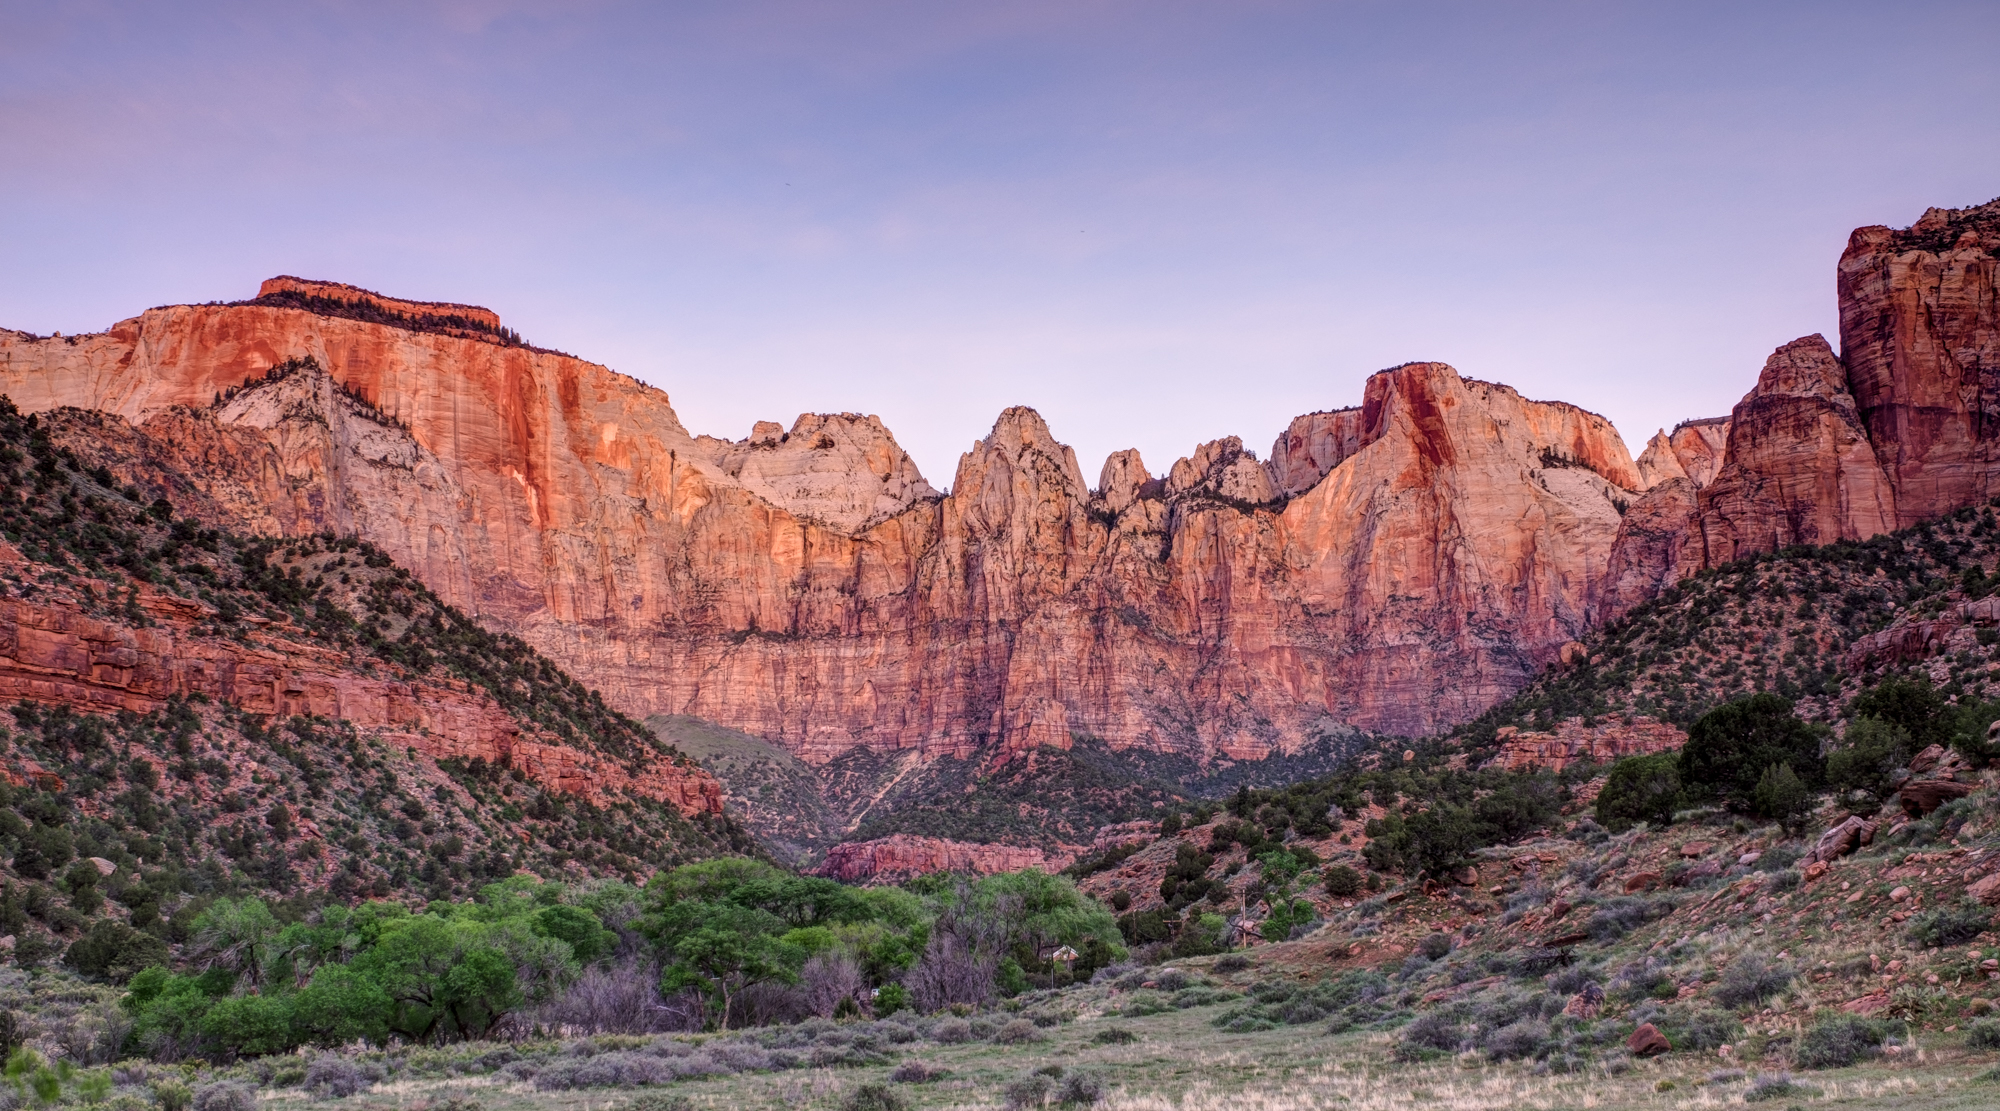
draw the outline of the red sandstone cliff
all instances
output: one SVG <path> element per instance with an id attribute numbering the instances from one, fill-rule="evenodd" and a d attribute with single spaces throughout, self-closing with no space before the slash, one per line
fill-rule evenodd
<path id="1" fill-rule="evenodd" d="M 2000 494 L 1995 465 L 2000 463 L 2000 300 L 1996 300 L 1996 267 L 2000 267 L 2000 200 L 1964 210 L 1929 209 L 1915 225 L 1899 232 L 1880 226 L 1856 229 L 1839 264 L 1840 333 L 1849 386 L 1875 452 L 1896 493 L 1895 523 L 1905 525 Z"/>
<path id="2" fill-rule="evenodd" d="M 1374 376 L 1362 406 L 1303 429 L 1283 468 L 1260 464 L 1233 439 L 1206 445 L 1155 480 L 1133 452 L 1108 460 L 1097 492 L 1034 412 L 1010 409 L 960 463 L 949 497 L 938 497 L 873 418 L 803 416 L 789 434 L 766 424 L 738 443 L 688 435 L 661 393 L 588 362 L 474 335 L 439 334 L 265 304 L 155 309 L 102 335 L 48 340 L 0 332 L 0 388 L 26 409 L 95 408 L 134 422 L 66 440 L 132 480 L 188 471 L 202 488 L 174 492 L 191 511 L 277 533 L 354 532 L 384 547 L 452 603 L 526 639 L 636 713 L 691 713 L 758 734 L 820 761 L 859 746 L 966 755 L 1065 745 L 1079 732 L 1115 745 L 1248 757 L 1295 748 L 1328 721 L 1418 732 L 1474 714 L 1519 686 L 1589 623 L 1589 598 L 1639 473 L 1609 422 L 1571 406 L 1530 401 L 1437 364 L 1413 364 Z M 326 372 L 303 371 L 214 400 L 285 360 L 311 356 Z"/>

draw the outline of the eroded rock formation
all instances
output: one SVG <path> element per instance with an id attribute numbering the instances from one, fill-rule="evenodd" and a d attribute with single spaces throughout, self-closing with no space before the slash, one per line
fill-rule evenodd
<path id="1" fill-rule="evenodd" d="M 259 303 L 155 309 L 102 335 L 52 339 L 0 333 L 0 388 L 30 411 L 70 405 L 103 413 L 59 416 L 71 446 L 142 484 L 185 470 L 201 488 L 168 491 L 186 510 L 264 532 L 354 532 L 384 547 L 453 604 L 531 642 L 635 713 L 691 713 L 766 737 L 818 762 L 858 747 L 965 756 L 1066 746 L 1077 733 L 1124 746 L 1243 758 L 1296 749 L 1337 723 L 1416 733 L 1473 715 L 1517 688 L 1588 625 L 1590 599 L 1639 474 L 1618 434 L 1603 418 L 1420 362 L 1375 375 L 1359 408 L 1296 421 L 1268 466 L 1225 438 L 1152 477 L 1134 452 L 1108 460 L 1092 492 L 1074 456 L 1030 409 L 1009 409 L 960 462 L 948 497 L 937 497 L 877 420 L 849 415 L 801 417 L 789 433 L 762 422 L 744 442 L 690 436 L 661 393 L 593 364 L 490 335 L 430 332 L 357 318 L 375 310 L 343 301 L 344 316 Z"/>
<path id="2" fill-rule="evenodd" d="M 1500 749 L 1491 764 L 1509 771 L 1545 770 L 1560 771 L 1574 763 L 1608 764 L 1625 757 L 1677 750 L 1686 743 L 1686 733 L 1669 723 L 1642 716 L 1628 719 L 1621 715 L 1605 715 L 1586 724 L 1582 718 L 1569 718 L 1559 722 L 1553 732 L 1522 731 L 1510 726 L 1499 730 Z"/>
<path id="3" fill-rule="evenodd" d="M 1964 210 L 1929 209 L 1911 228 L 1864 227 L 1854 232 L 1839 264 L 1840 333 L 1849 386 L 1875 452 L 1895 491 L 1895 521 L 1899 527 L 2000 494 L 1995 462 L 2000 462 L 2000 301 L 1996 301 L 1996 268 L 2000 265 L 2000 200 Z"/>
<path id="4" fill-rule="evenodd" d="M 1053 870 L 1062 866 L 1065 861 L 1051 861 L 1040 849 L 1003 845 L 968 843 L 935 838 L 895 835 L 883 839 L 844 843 L 833 847 L 816 874 L 846 882 L 891 882 L 933 872 L 988 874 L 1034 868 Z"/>

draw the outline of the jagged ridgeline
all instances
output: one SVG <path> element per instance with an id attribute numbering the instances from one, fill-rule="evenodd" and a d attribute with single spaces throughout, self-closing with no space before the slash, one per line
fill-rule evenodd
<path id="1" fill-rule="evenodd" d="M 17 955 L 54 950 L 107 916 L 173 940 L 212 898 L 235 893 L 287 898 L 296 906 L 370 896 L 464 897 L 481 885 L 525 869 L 552 878 L 642 878 L 658 868 L 755 847 L 718 805 L 689 805 L 714 784 L 680 754 L 516 638 L 481 629 L 368 544 L 324 536 L 274 542 L 203 528 L 51 444 L 39 422 L 0 398 L 0 528 L 12 550 L 0 551 L 0 615 L 13 640 L 0 655 L 0 687 L 15 704 L 0 733 L 0 935 L 15 935 Z M 169 686 L 146 670 L 149 653 L 251 689 L 246 677 L 295 663 L 315 677 L 294 695 L 265 681 L 271 705 Z M 344 685 L 351 698 L 423 703 L 399 722 L 312 713 L 315 684 Z M 450 721 L 464 732 L 431 731 L 425 720 Z M 480 742 L 497 738 L 501 746 L 489 760 Z"/>
<path id="2" fill-rule="evenodd" d="M 2000 624 L 1974 604 L 2000 588 L 2000 528 L 1992 505 L 1972 507 L 1896 532 L 1818 547 L 1797 547 L 1736 562 L 1693 576 L 1586 638 L 1583 659 L 1552 667 L 1529 688 L 1451 734 L 1476 751 L 1490 748 L 1505 725 L 1545 731 L 1567 718 L 1623 713 L 1647 715 L 1685 726 L 1718 704 L 1764 690 L 1793 699 L 1801 716 L 1822 721 L 1839 718 L 1848 699 L 1893 674 L 1931 682 L 1948 700 L 1991 699 L 2000 694 Z"/>

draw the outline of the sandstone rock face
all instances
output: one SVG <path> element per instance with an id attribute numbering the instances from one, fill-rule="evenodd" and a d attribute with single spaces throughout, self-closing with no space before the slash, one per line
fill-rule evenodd
<path id="1" fill-rule="evenodd" d="M 1677 750 L 1686 743 L 1687 734 L 1675 726 L 1644 716 L 1627 719 L 1620 715 L 1607 715 L 1586 726 L 1582 718 L 1570 718 L 1558 723 L 1554 732 L 1522 731 L 1513 726 L 1499 729 L 1500 750 L 1490 764 L 1509 771 L 1547 770 L 1558 771 L 1578 762 L 1608 764 L 1625 757 Z"/>
<path id="2" fill-rule="evenodd" d="M 1687 478 L 1697 490 L 1708 484 L 1723 464 L 1730 421 L 1725 417 L 1682 422 L 1670 433 L 1662 429 L 1650 440 L 1636 463 L 1645 489 L 1675 478 Z"/>
<path id="3" fill-rule="evenodd" d="M 1929 209 L 1914 226 L 1899 232 L 1880 226 L 1856 229 L 1838 266 L 1841 342 L 1852 394 L 1877 456 L 1896 491 L 1895 520 L 1898 527 L 2000 494 L 1995 465 L 2000 462 L 2000 303 L 1996 303 L 1996 253 L 2000 253 L 2000 200 L 1965 210 Z"/>
<path id="4" fill-rule="evenodd" d="M 1845 369 L 1821 336 L 1813 335 L 1787 344 L 1773 352 L 1756 385 L 1732 413 L 1726 462 L 1712 483 L 1701 490 L 1699 527 L 1705 567 L 1719 565 L 1748 554 L 1871 536 L 1896 527 L 1895 494 L 1877 459 L 1848 388 Z"/>
<path id="5" fill-rule="evenodd" d="M 1362 410 L 1358 407 L 1298 416 L 1274 443 L 1267 466 L 1273 486 L 1281 495 L 1290 496 L 1307 491 L 1335 467 L 1362 447 Z"/>
<path id="6" fill-rule="evenodd" d="M 1697 510 L 1697 486 L 1683 473 L 1656 482 L 1628 508 L 1613 544 L 1595 612 L 1599 620 L 1615 621 L 1701 566 L 1702 549 L 1691 533 Z"/>
<path id="7" fill-rule="evenodd" d="M 746 489 L 799 518 L 820 523 L 850 536 L 904 511 L 918 501 L 939 497 L 877 417 L 846 414 L 801 414 L 789 433 L 778 432 L 775 422 L 758 422 L 750 438 L 733 444 L 702 436 L 697 442 L 714 450 L 711 459 Z"/>
<path id="8" fill-rule="evenodd" d="M 1208 444 L 1155 480 L 1134 452 L 1113 456 L 1091 492 L 1074 456 L 1030 409 L 1009 409 L 960 462 L 948 497 L 937 497 L 877 420 L 849 415 L 802 417 L 789 433 L 761 422 L 743 442 L 691 437 L 660 392 L 582 360 L 502 342 L 257 304 L 156 309 L 98 336 L 52 339 L 0 332 L 0 389 L 29 411 L 71 406 L 103 412 L 54 416 L 76 450 L 142 484 L 184 467 L 200 487 L 167 491 L 184 510 L 270 533 L 353 532 L 383 547 L 456 607 L 526 639 L 634 714 L 689 713 L 765 737 L 817 762 L 860 748 L 964 756 L 1064 747 L 1079 733 L 1119 746 L 1248 758 L 1297 749 L 1337 722 L 1415 733 L 1474 715 L 1520 686 L 1584 630 L 1620 517 L 1642 480 L 1617 432 L 1600 417 L 1419 362 L 1374 375 L 1360 408 L 1296 421 L 1279 467 L 1260 464 L 1233 439 Z M 323 367 L 261 382 L 269 368 L 308 355 Z"/>
<path id="9" fill-rule="evenodd" d="M 346 284 L 302 279 L 290 276 L 280 276 L 265 281 L 259 286 L 259 299 L 290 293 L 342 302 L 350 305 L 373 304 L 394 313 L 431 322 L 466 320 L 494 330 L 500 327 L 500 318 L 492 310 L 477 306 L 448 303 L 413 301 L 389 297 Z"/>
<path id="10" fill-rule="evenodd" d="M 71 605 L 0 598 L 0 699 L 66 705 L 90 713 L 149 712 L 161 708 L 170 696 L 198 694 L 232 702 L 250 713 L 278 716 L 319 715 L 376 731 L 394 745 L 413 747 L 433 758 L 477 758 L 518 769 L 537 782 L 600 802 L 623 790 L 671 802 L 687 815 L 722 813 L 721 786 L 705 772 L 656 760 L 633 774 L 617 763 L 564 745 L 555 735 L 524 735 L 516 719 L 484 692 L 458 680 L 413 681 L 359 674 L 344 653 L 269 635 L 253 635 L 247 642 L 196 633 L 193 626 L 213 615 L 204 605 L 147 589 L 133 601 L 152 623 L 140 628 L 90 615 Z M 0 541 L 0 564 L 25 563 L 18 551 Z"/>
<path id="11" fill-rule="evenodd" d="M 1054 870 L 1063 864 L 1051 861 L 1038 849 L 897 835 L 882 839 L 835 845 L 816 874 L 846 882 L 891 882 L 933 872 L 955 872 L 981 875 L 1035 868 Z"/>

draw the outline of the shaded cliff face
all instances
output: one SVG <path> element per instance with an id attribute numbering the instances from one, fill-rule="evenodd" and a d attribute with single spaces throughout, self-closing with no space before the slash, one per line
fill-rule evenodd
<path id="1" fill-rule="evenodd" d="M 1779 347 L 1769 358 L 1756 386 L 1732 411 L 1727 458 L 1716 478 L 1699 495 L 1699 530 L 1705 566 L 1715 566 L 1745 555 L 1797 545 L 1816 545 L 1866 537 L 1895 528 L 1895 496 L 1864 430 L 1842 366 L 1822 337 L 1815 334 Z"/>
<path id="2" fill-rule="evenodd" d="M 1841 341 L 1851 392 L 1876 454 L 1895 489 L 1897 522 L 1903 526 L 2000 493 L 1994 470 L 2000 461 L 2000 304 L 1996 304 L 1996 255 L 2000 255 L 2000 200 L 1965 210 L 1929 209 L 1917 223 L 1901 232 L 1878 226 L 1855 230 L 1838 267 Z"/>
<path id="3" fill-rule="evenodd" d="M 1340 722 L 1414 733 L 1476 713 L 1523 682 L 1588 623 L 1588 601 L 1639 473 L 1609 422 L 1571 406 L 1530 401 L 1437 364 L 1413 364 L 1374 376 L 1361 407 L 1306 421 L 1286 469 L 1260 463 L 1231 438 L 1206 445 L 1156 480 L 1134 452 L 1108 460 L 1093 493 L 1074 456 L 1030 409 L 1009 409 L 959 463 L 949 497 L 938 497 L 874 418 L 806 415 L 788 433 L 766 424 L 738 443 L 688 435 L 661 393 L 585 361 L 476 336 L 429 332 L 252 303 L 153 310 L 102 335 L 56 340 L 0 333 L 0 388 L 31 410 L 72 404 L 128 419 L 72 417 L 72 444 L 198 514 L 278 534 L 355 533 L 385 548 L 454 605 L 527 639 L 633 712 L 691 714 L 765 737 L 817 763 L 860 748 L 1000 759 L 1090 735 L 1109 745 L 1239 759 L 1297 750 Z"/>

